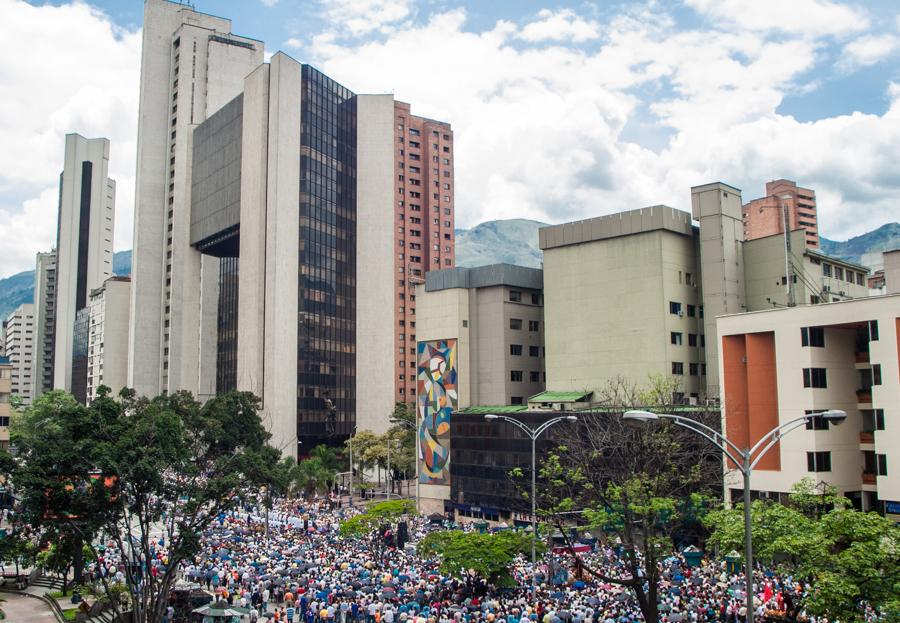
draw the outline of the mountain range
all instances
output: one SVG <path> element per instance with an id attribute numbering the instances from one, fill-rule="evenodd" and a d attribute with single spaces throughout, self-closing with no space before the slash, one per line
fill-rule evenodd
<path id="1" fill-rule="evenodd" d="M 547 225 L 538 221 L 523 219 L 487 221 L 469 229 L 456 229 L 456 265 L 466 267 L 472 267 L 503 262 L 537 268 L 542 266 L 542 255 L 538 245 L 538 229 Z M 900 223 L 887 223 L 874 230 L 845 241 L 836 241 L 821 237 L 821 250 L 825 254 L 849 261 L 860 263 L 862 254 L 900 248 Z M 33 270 L 19 273 L 0 281 L 0 318 L 4 318 L 19 305 L 33 301 L 34 274 Z M 113 270 L 116 275 L 128 275 L 131 271 L 131 250 L 114 253 Z"/>

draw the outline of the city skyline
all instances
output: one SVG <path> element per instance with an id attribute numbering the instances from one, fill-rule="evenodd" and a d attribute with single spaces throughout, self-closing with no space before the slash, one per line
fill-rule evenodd
<path id="1" fill-rule="evenodd" d="M 267 41 L 266 56 L 280 49 L 365 93 L 393 92 L 398 100 L 415 102 L 419 114 L 452 122 L 456 138 L 456 226 L 466 227 L 495 218 L 525 217 L 555 223 L 661 203 L 685 210 L 683 188 L 710 179 L 724 179 L 742 188 L 745 198 L 762 197 L 764 182 L 784 176 L 817 191 L 822 236 L 843 239 L 890 221 L 900 190 L 891 171 L 900 130 L 900 76 L 896 61 L 899 24 L 888 3 L 841 3 L 809 0 L 780 7 L 777 27 L 765 23 L 766 4 L 715 3 L 693 0 L 677 5 L 626 3 L 598 9 L 594 4 L 521 3 L 516 6 L 415 3 L 402 0 L 359 2 L 230 2 L 211 0 L 196 3 L 197 10 L 232 17 L 235 33 Z M 118 180 L 116 249 L 130 248 L 132 241 L 141 2 L 54 3 L 38 7 L 10 0 L 0 5 L 5 40 L 11 49 L 34 49 L 27 59 L 4 68 L 11 112 L 2 131 L 11 146 L 0 182 L 0 241 L 8 251 L 0 277 L 33 267 L 35 253 L 51 248 L 55 233 L 56 193 L 60 148 L 66 131 L 111 138 L 110 175 Z M 446 61 L 427 70 L 439 80 L 417 80 L 423 62 L 437 54 Z"/>

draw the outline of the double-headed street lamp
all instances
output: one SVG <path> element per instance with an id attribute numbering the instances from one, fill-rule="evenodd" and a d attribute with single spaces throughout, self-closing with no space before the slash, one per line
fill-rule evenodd
<path id="1" fill-rule="evenodd" d="M 416 422 L 414 423 L 407 420 L 393 418 L 390 421 L 391 424 L 407 428 L 413 431 L 415 438 L 415 466 L 416 488 L 416 509 L 418 513 L 420 509 L 419 486 L 419 461 L 420 443 L 418 427 L 418 410 L 416 410 Z"/>
<path id="2" fill-rule="evenodd" d="M 646 424 L 663 419 L 672 420 L 675 424 L 691 430 L 707 439 L 723 452 L 726 457 L 736 466 L 743 476 L 743 488 L 745 555 L 746 595 L 747 623 L 753 623 L 754 616 L 753 603 L 753 578 L 750 479 L 753 470 L 764 455 L 786 434 L 798 428 L 814 418 L 821 418 L 837 425 L 844 421 L 847 416 L 846 412 L 839 410 L 831 410 L 810 414 L 788 421 L 765 434 L 750 448 L 740 448 L 721 433 L 698 421 L 677 415 L 652 413 L 648 411 L 630 410 L 623 415 L 624 421 L 637 425 Z"/>
<path id="3" fill-rule="evenodd" d="M 531 553 L 532 575 L 532 595 L 536 589 L 535 577 L 536 573 L 536 541 L 537 537 L 536 524 L 536 441 L 539 436 L 553 425 L 563 421 L 574 422 L 578 420 L 577 416 L 572 415 L 555 417 L 534 428 L 530 427 L 518 420 L 508 416 L 492 414 L 487 414 L 483 417 L 488 421 L 504 420 L 518 427 L 532 440 L 531 494 L 532 536 Z"/>

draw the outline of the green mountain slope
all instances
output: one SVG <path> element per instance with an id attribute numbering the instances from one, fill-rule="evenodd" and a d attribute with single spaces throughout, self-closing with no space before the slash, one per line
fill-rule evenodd
<path id="1" fill-rule="evenodd" d="M 820 238 L 821 248 L 825 254 L 854 262 L 860 262 L 861 256 L 866 253 L 889 250 L 900 248 L 900 223 L 895 222 L 886 224 L 872 231 L 842 242 L 824 238 Z"/>

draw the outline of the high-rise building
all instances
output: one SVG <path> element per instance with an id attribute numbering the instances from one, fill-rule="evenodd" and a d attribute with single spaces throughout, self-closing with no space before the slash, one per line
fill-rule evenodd
<path id="1" fill-rule="evenodd" d="M 53 389 L 54 360 L 55 356 L 56 290 L 56 268 L 57 256 L 55 251 L 37 254 L 36 263 L 34 294 L 35 316 L 35 339 L 33 373 L 32 400 Z"/>
<path id="2" fill-rule="evenodd" d="M 241 92 L 245 77 L 263 61 L 263 43 L 231 34 L 230 20 L 194 11 L 189 5 L 165 0 L 146 0 L 144 10 L 139 107 L 134 232 L 132 302 L 128 382 L 139 394 L 150 395 L 185 388 L 203 397 L 215 393 L 217 344 L 216 323 L 220 259 L 205 256 L 190 246 L 191 130 Z"/>
<path id="3" fill-rule="evenodd" d="M 86 399 L 83 389 L 87 373 L 80 351 L 85 343 L 75 341 L 81 334 L 76 326 L 79 312 L 86 309 L 90 292 L 112 275 L 115 190 L 115 182 L 108 178 L 109 142 L 106 138 L 88 139 L 76 134 L 67 134 L 65 148 L 65 165 L 61 176 L 57 234 L 56 261 L 55 321 L 53 325 L 53 387 L 70 391 L 82 402 Z M 40 312 L 46 312 L 46 301 L 40 300 L 44 307 Z"/>
<path id="4" fill-rule="evenodd" d="M 109 387 L 114 395 L 127 386 L 128 341 L 131 292 L 131 281 L 129 277 L 114 276 L 104 282 L 102 286 L 91 291 L 88 315 L 88 336 L 86 393 L 88 402 L 96 398 L 98 387 L 103 386 Z"/>
<path id="5" fill-rule="evenodd" d="M 394 166 L 397 184 L 395 249 L 396 253 L 395 265 L 397 277 L 394 287 L 395 298 L 394 303 L 397 339 L 395 343 L 397 367 L 395 402 L 414 403 L 416 396 L 416 287 L 423 285 L 426 272 L 451 268 L 454 264 L 454 204 L 453 134 L 450 124 L 412 115 L 410 104 L 394 101 L 395 129 Z"/>
<path id="6" fill-rule="evenodd" d="M 32 371 L 34 342 L 34 304 L 22 304 L 6 318 L 5 350 L 6 355 L 13 367 L 11 375 L 10 392 L 13 396 L 18 396 L 26 406 L 31 403 L 33 375 Z"/>
<path id="7" fill-rule="evenodd" d="M 798 187 L 796 182 L 784 179 L 766 182 L 766 195 L 743 205 L 742 212 L 744 239 L 750 240 L 784 232 L 785 212 L 788 223 L 788 229 L 792 231 L 798 229 L 804 230 L 806 245 L 815 249 L 819 249 L 819 239 L 815 190 Z"/>

